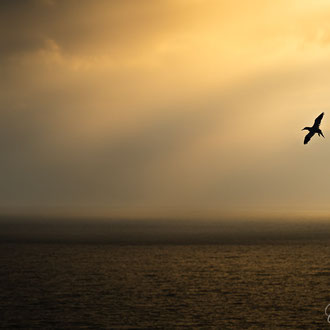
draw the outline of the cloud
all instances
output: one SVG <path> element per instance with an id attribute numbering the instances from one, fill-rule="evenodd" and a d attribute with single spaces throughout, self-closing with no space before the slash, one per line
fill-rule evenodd
<path id="1" fill-rule="evenodd" d="M 314 7 L 305 3 L 297 8 L 295 2 L 233 1 L 164 1 L 160 2 L 140 1 L 31 1 L 2 1 L 0 5 L 1 31 L 1 74 L 4 78 L 0 92 L 0 151 L 2 155 L 0 166 L 0 206 L 14 208 L 24 207 L 41 208 L 61 206 L 77 210 L 83 207 L 99 208 L 109 213 L 118 206 L 128 213 L 140 208 L 152 210 L 174 209 L 183 211 L 211 209 L 215 212 L 232 211 L 242 208 L 275 210 L 288 204 L 297 209 L 300 203 L 312 207 L 322 204 L 329 193 L 321 172 L 327 172 L 326 141 L 313 141 L 313 151 L 302 147 L 300 129 L 330 105 L 328 100 L 329 80 L 326 73 L 329 67 L 329 51 L 327 43 L 329 7 L 324 3 Z M 316 190 L 313 195 L 303 190 L 303 177 L 307 178 L 308 186 Z M 322 165 L 313 161 L 319 151 L 324 156 Z"/>

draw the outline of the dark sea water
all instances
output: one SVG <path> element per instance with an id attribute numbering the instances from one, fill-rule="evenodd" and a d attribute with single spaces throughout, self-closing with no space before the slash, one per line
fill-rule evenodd
<path id="1" fill-rule="evenodd" d="M 64 329 L 87 328 L 119 329 L 136 328 L 146 329 L 179 328 L 257 329 L 261 328 L 324 329 L 330 328 L 323 309 L 330 303 L 330 241 L 299 240 L 275 243 L 241 244 L 161 244 L 137 245 L 117 244 L 89 244 L 1 243 L 0 274 L 0 324 L 2 328 L 60 328 Z"/>

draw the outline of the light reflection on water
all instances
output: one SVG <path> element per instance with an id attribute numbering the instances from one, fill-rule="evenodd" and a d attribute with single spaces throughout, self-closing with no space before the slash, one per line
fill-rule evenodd
<path id="1" fill-rule="evenodd" d="M 244 245 L 157 245 L 142 246 L 55 244 L 1 244 L 0 299 L 1 327 L 46 328 L 170 328 L 184 326 L 188 327 L 248 328 L 275 328 L 280 327 L 303 328 L 326 328 L 328 324 L 323 310 L 330 302 L 330 243 L 301 242 L 295 243 Z"/>

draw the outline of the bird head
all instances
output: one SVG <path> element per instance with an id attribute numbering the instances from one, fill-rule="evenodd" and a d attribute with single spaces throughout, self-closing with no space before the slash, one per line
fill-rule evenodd
<path id="1" fill-rule="evenodd" d="M 311 128 L 309 127 L 305 127 L 301 130 L 309 130 Z"/>

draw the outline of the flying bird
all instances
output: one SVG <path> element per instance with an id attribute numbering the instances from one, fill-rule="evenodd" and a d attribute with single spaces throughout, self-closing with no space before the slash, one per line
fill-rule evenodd
<path id="1" fill-rule="evenodd" d="M 312 127 L 306 127 L 301 130 L 307 130 L 310 132 L 305 136 L 304 140 L 304 144 L 307 144 L 314 135 L 316 132 L 320 137 L 320 134 L 323 138 L 324 136 L 322 132 L 319 127 L 322 119 L 324 115 L 324 112 L 323 112 L 315 119 L 314 124 Z"/>

